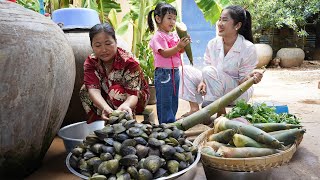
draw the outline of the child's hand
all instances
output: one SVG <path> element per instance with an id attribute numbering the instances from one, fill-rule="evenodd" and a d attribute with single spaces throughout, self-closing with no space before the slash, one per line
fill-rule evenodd
<path id="1" fill-rule="evenodd" d="M 190 36 L 186 36 L 182 38 L 181 38 L 178 44 L 177 45 L 178 49 L 182 49 L 191 42 L 191 40 Z"/>

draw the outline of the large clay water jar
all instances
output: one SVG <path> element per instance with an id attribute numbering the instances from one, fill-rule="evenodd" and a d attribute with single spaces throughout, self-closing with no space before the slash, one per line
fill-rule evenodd
<path id="1" fill-rule="evenodd" d="M 258 61 L 257 68 L 261 68 L 263 66 L 268 65 L 271 59 L 272 59 L 273 51 L 270 45 L 266 44 L 254 44 L 256 48 L 258 59 Z"/>
<path id="2" fill-rule="evenodd" d="M 92 53 L 92 49 L 90 45 L 89 35 L 88 34 L 88 30 L 83 29 L 85 30 L 77 29 L 79 30 L 64 30 L 64 31 L 69 43 L 72 47 L 74 54 L 75 58 L 76 72 L 76 76 L 71 100 L 68 108 L 67 113 L 62 124 L 62 126 L 64 126 L 78 122 L 80 122 L 86 120 L 86 114 L 83 108 L 82 104 L 80 100 L 79 93 L 81 87 L 83 83 L 84 72 L 83 68 L 83 64 L 88 55 Z"/>
<path id="3" fill-rule="evenodd" d="M 100 23 L 99 17 L 97 12 L 91 9 L 83 8 L 65 8 L 63 9 L 59 9 L 53 12 L 52 19 L 55 23 L 59 24 L 64 32 L 67 39 L 73 50 L 75 58 L 76 72 L 76 76 L 71 100 L 68 109 L 67 113 L 62 124 L 64 126 L 86 120 L 87 116 L 83 108 L 82 104 L 80 100 L 79 93 L 80 89 L 83 84 L 84 71 L 83 66 L 84 62 L 88 56 L 93 52 L 90 44 L 89 31 L 91 27 L 99 23 Z M 117 42 L 118 46 L 123 48 L 127 50 L 129 46 L 119 37 L 117 37 Z"/>
<path id="4" fill-rule="evenodd" d="M 100 22 L 99 17 L 97 12 L 91 9 L 83 8 L 66 8 L 55 10 L 52 14 L 52 20 L 56 23 L 60 25 L 67 39 L 73 50 L 74 56 L 75 56 L 76 74 L 72 96 L 67 112 L 66 116 L 64 118 L 62 125 L 63 126 L 83 121 L 85 121 L 87 117 L 80 100 L 79 93 L 81 87 L 83 83 L 84 72 L 83 68 L 83 64 L 86 58 L 92 53 L 92 49 L 90 44 L 89 33 L 89 29 L 96 24 Z"/>
<path id="5" fill-rule="evenodd" d="M 38 168 L 60 127 L 67 110 L 72 94 L 75 76 L 75 69 L 74 56 L 71 48 L 63 32 L 54 22 L 40 14 L 24 8 L 16 3 L 6 2 L 0 2 L 0 97 L 1 101 L 0 108 L 0 177 L 4 179 L 14 179 L 21 178 L 31 173 Z"/>
<path id="6" fill-rule="evenodd" d="M 280 66 L 285 68 L 296 67 L 294 66 L 299 66 L 302 64 L 305 57 L 305 54 L 303 50 L 299 48 L 281 48 L 277 53 L 277 57 L 281 58 L 280 59 Z"/>

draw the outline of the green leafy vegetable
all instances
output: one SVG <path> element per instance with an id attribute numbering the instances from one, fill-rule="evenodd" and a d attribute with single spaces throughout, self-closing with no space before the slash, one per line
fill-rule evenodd
<path id="1" fill-rule="evenodd" d="M 286 113 L 282 113 L 278 114 L 275 111 L 275 107 L 270 107 L 266 105 L 268 104 L 263 103 L 256 105 L 252 105 L 247 103 L 243 100 L 239 100 L 229 113 L 225 114 L 228 119 L 231 119 L 239 117 L 243 117 L 252 123 L 283 123 L 296 124 L 300 124 L 299 118 L 298 118 L 291 114 Z"/>

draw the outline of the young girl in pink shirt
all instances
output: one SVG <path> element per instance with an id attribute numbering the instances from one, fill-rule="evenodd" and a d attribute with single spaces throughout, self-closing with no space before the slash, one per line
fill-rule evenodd
<path id="1" fill-rule="evenodd" d="M 179 68 L 182 64 L 181 55 L 185 46 L 190 43 L 190 37 L 184 37 L 180 39 L 176 32 L 172 32 L 173 28 L 175 27 L 177 12 L 175 8 L 171 5 L 166 3 L 158 3 L 155 9 L 150 11 L 148 15 L 148 25 L 150 30 L 153 31 L 155 30 L 154 25 L 152 19 L 152 13 L 158 29 L 157 30 L 154 35 L 151 39 L 149 44 L 153 51 L 154 58 L 155 72 L 155 83 L 157 103 L 156 104 L 157 108 L 157 112 L 159 124 L 164 123 L 170 123 L 176 120 L 175 116 L 178 108 L 179 80 L 180 82 L 179 72 Z"/>

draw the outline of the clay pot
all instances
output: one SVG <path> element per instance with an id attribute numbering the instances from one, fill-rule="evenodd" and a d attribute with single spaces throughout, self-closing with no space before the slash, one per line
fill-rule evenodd
<path id="1" fill-rule="evenodd" d="M 271 59 L 272 59 L 273 51 L 270 45 L 266 44 L 253 44 L 255 45 L 258 57 L 258 61 L 257 68 L 261 68 L 263 66 L 268 65 Z"/>
<path id="2" fill-rule="evenodd" d="M 24 8 L 16 3 L 6 2 L 0 2 L 0 70 L 1 74 L 0 79 L 0 100 L 1 98 L 0 113 L 0 178 L 6 177 L 13 179 L 21 178 L 28 175 L 38 168 L 42 160 L 50 146 L 57 132 L 60 127 L 67 110 L 72 94 L 75 76 L 75 69 L 74 56 L 71 48 L 61 29 L 48 18 L 36 12 Z"/>
<path id="3" fill-rule="evenodd" d="M 67 39 L 73 50 L 75 58 L 76 72 L 74 87 L 72 95 L 66 116 L 65 117 L 62 126 L 63 126 L 87 120 L 86 119 L 86 114 L 80 100 L 79 93 L 80 89 L 83 84 L 84 71 L 83 66 L 85 59 L 92 53 L 92 49 L 90 45 L 89 32 L 89 30 L 72 30 L 68 31 L 64 31 Z"/>
<path id="4" fill-rule="evenodd" d="M 305 57 L 305 54 L 303 50 L 299 48 L 281 48 L 277 53 L 277 58 L 278 56 L 281 60 L 280 61 L 280 66 L 285 68 L 296 67 L 294 66 L 299 66 L 302 64 Z"/>

